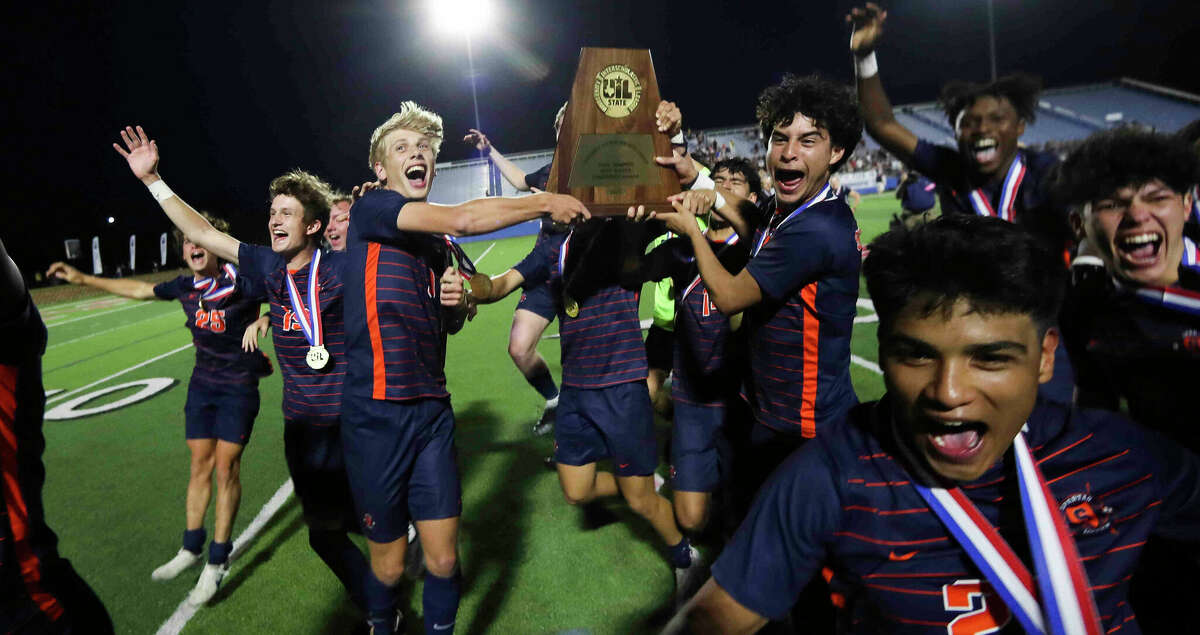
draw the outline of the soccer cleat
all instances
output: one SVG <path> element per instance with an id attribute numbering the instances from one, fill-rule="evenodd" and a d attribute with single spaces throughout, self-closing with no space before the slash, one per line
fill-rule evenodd
<path id="1" fill-rule="evenodd" d="M 158 581 L 163 581 L 170 580 L 178 576 L 182 572 L 200 561 L 202 557 L 201 554 L 192 553 L 186 549 L 181 548 L 171 560 L 157 568 L 152 573 L 152 579 Z"/>
<path id="2" fill-rule="evenodd" d="M 681 607 L 696 593 L 706 580 L 709 572 L 709 568 L 699 552 L 694 546 L 689 546 L 689 552 L 691 563 L 687 568 L 674 568 L 676 586 L 674 599 L 676 609 Z"/>
<path id="3" fill-rule="evenodd" d="M 208 603 L 215 595 L 222 581 L 229 571 L 228 563 L 222 564 L 206 564 L 195 587 L 189 594 L 188 601 L 193 606 L 200 606 Z"/>
<path id="4" fill-rule="evenodd" d="M 556 412 L 557 408 L 545 408 L 538 421 L 533 427 L 533 432 L 534 436 L 545 436 L 553 431 L 556 417 Z"/>

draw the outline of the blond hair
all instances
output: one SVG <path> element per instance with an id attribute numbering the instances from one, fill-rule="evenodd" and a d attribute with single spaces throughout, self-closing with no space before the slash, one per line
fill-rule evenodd
<path id="1" fill-rule="evenodd" d="M 400 110 L 375 129 L 371 136 L 368 168 L 373 170 L 376 163 L 382 162 L 385 151 L 383 143 L 386 136 L 397 129 L 405 129 L 414 131 L 431 138 L 431 143 L 435 158 L 438 153 L 443 137 L 443 129 L 442 120 L 440 116 L 412 101 L 405 101 L 401 103 Z"/>

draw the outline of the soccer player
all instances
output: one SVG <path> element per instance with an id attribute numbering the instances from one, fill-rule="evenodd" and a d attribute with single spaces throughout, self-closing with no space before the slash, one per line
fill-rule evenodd
<path id="1" fill-rule="evenodd" d="M 713 492 L 729 473 L 730 449 L 724 431 L 727 402 L 737 397 L 741 366 L 732 360 L 736 355 L 731 344 L 732 329 L 728 318 L 713 305 L 696 266 L 690 240 L 685 237 L 674 237 L 652 250 L 643 261 L 647 278 L 653 280 L 669 277 L 680 292 L 675 299 L 676 331 L 679 339 L 673 356 L 671 397 L 675 405 L 671 439 L 671 477 L 675 517 L 684 531 L 698 532 L 707 524 Z M 761 196 L 761 182 L 754 166 L 744 158 L 730 158 L 718 162 L 711 168 L 711 177 L 718 190 L 757 203 Z M 726 271 L 737 272 L 744 267 L 749 257 L 748 241 L 742 241 L 728 221 L 714 214 L 703 234 Z"/>
<path id="2" fill-rule="evenodd" d="M 851 187 L 842 185 L 838 177 L 832 176 L 830 180 L 831 187 L 835 193 L 846 201 L 852 212 L 855 212 L 861 203 L 861 195 Z"/>
<path id="3" fill-rule="evenodd" d="M 910 224 L 929 221 L 930 217 L 925 213 L 933 208 L 936 202 L 935 195 L 936 185 L 915 171 L 905 171 L 902 176 L 900 183 L 896 190 L 895 197 L 900 200 L 901 214 L 894 222 Z"/>
<path id="4" fill-rule="evenodd" d="M 139 128 L 122 131 L 123 146 L 113 145 L 127 161 L 133 175 L 145 184 L 173 223 L 192 240 L 220 258 L 241 265 L 241 277 L 269 301 L 273 342 L 283 377 L 284 453 L 308 529 L 310 546 L 338 577 L 354 602 L 365 609 L 364 588 L 369 575 L 366 558 L 346 535 L 355 525 L 341 442 L 340 425 L 342 384 L 346 369 L 345 335 L 342 323 L 342 265 L 338 253 L 323 254 L 318 250 L 323 218 L 329 211 L 329 186 L 313 175 L 297 170 L 276 178 L 269 186 L 270 206 L 267 228 L 272 240 L 269 247 L 244 244 L 213 225 L 169 189 L 158 173 L 158 146 Z M 219 569 L 207 601 L 228 572 L 228 562 Z"/>
<path id="5" fill-rule="evenodd" d="M 324 231 L 324 236 L 329 246 L 329 250 L 335 252 L 344 251 L 346 247 L 346 237 L 349 224 L 349 211 L 353 202 L 350 196 L 335 192 L 332 196 L 331 207 L 329 211 L 329 219 Z"/>
<path id="6" fill-rule="evenodd" d="M 206 535 L 204 523 L 216 472 L 216 496 L 213 540 L 209 545 L 208 562 L 188 599 L 197 606 L 209 602 L 228 569 L 232 546 L 231 533 L 241 499 L 240 461 L 260 406 L 258 379 L 271 373 L 269 360 L 260 352 L 243 351 L 241 344 L 242 333 L 257 317 L 261 301 L 235 268 L 222 265 L 217 255 L 178 230 L 174 234 L 190 273 L 156 285 L 133 279 L 110 279 L 84 274 L 66 263 L 55 262 L 46 275 L 138 300 L 179 300 L 196 349 L 195 364 L 189 383 L 185 412 L 185 439 L 191 455 L 183 545 L 175 556 L 152 573 L 153 580 L 170 580 L 200 561 Z M 227 229 L 226 221 L 206 217 L 205 221 Z"/>
<path id="7" fill-rule="evenodd" d="M 41 458 L 46 445 L 42 432 L 45 393 L 42 382 L 41 358 L 47 341 L 47 331 L 19 270 L 0 240 L 0 631 L 7 633 L 113 633 L 112 621 L 100 600 L 57 549 L 57 537 L 46 523 L 42 495 L 46 472 Z"/>
<path id="8" fill-rule="evenodd" d="M 997 219 L 952 215 L 912 229 L 898 228 L 874 240 L 864 266 L 868 288 L 880 318 L 878 337 L 886 394 L 879 402 L 863 404 L 783 463 L 760 494 L 749 516 L 713 567 L 713 577 L 671 626 L 698 632 L 746 633 L 787 612 L 803 584 L 825 566 L 843 632 L 930 633 L 995 633 L 1010 624 L 1027 632 L 1079 633 L 1138 632 L 1138 624 L 1126 600 L 1129 578 L 1146 537 L 1153 533 L 1196 539 L 1200 515 L 1200 458 L 1113 413 L 1072 409 L 1038 397 L 1037 385 L 1050 379 L 1058 334 L 1054 326 L 1066 274 L 1055 254 L 1028 233 Z"/>
<path id="9" fill-rule="evenodd" d="M 673 204 L 674 212 L 657 214 L 671 230 L 690 239 L 703 283 L 714 306 L 727 317 L 742 313 L 749 367 L 743 389 L 753 422 L 749 434 L 744 486 L 748 498 L 768 472 L 799 444 L 818 435 L 824 425 L 838 421 L 857 401 L 850 379 L 850 341 L 858 293 L 860 261 L 859 231 L 851 210 L 829 185 L 830 175 L 839 170 L 861 138 L 862 123 L 849 88 L 816 76 L 788 76 L 780 84 L 767 88 L 758 99 L 757 118 L 767 142 L 767 161 L 776 193 L 761 204 L 767 221 L 755 231 L 730 201 L 739 198 L 727 194 L 719 212 L 731 221 L 743 240 L 751 240 L 751 259 L 744 269 L 732 274 L 722 265 L 695 220 L 695 212 L 717 201 L 710 185 L 695 173 L 690 162 L 674 157 L 657 157 L 659 164 L 674 166 L 683 184 L 693 188 Z M 693 200 L 703 200 L 705 204 L 695 208 Z"/>
<path id="10" fill-rule="evenodd" d="M 997 216 L 1028 229 L 1051 248 L 1062 251 L 1069 248 L 1072 238 L 1064 209 L 1053 201 L 1050 180 L 1058 159 L 1054 154 L 1019 148 L 1019 139 L 1036 116 L 1040 82 L 1026 75 L 1010 75 L 985 85 L 954 82 L 945 85 L 939 99 L 959 145 L 955 150 L 920 139 L 896 120 L 880 77 L 875 50 L 881 37 L 887 13 L 871 2 L 864 7 L 852 9 L 846 20 L 854 26 L 850 47 L 856 59 L 858 98 L 868 132 L 882 147 L 936 183 L 943 215 L 958 214 Z M 1067 354 L 1060 349 L 1054 381 L 1042 387 L 1045 396 L 1070 404 L 1072 397 L 1072 372 Z"/>
<path id="11" fill-rule="evenodd" d="M 400 110 L 377 128 L 371 136 L 369 165 L 384 187 L 367 192 L 352 206 L 348 239 L 348 274 L 345 279 L 345 317 L 348 361 L 343 409 L 343 437 L 350 480 L 361 526 L 368 540 L 372 572 L 367 589 L 368 615 L 376 634 L 391 633 L 396 587 L 403 572 L 408 520 L 414 520 L 425 556 L 424 619 L 427 633 L 452 631 L 462 586 L 456 554 L 461 495 L 454 446 L 454 421 L 444 375 L 446 335 L 460 329 L 470 307 L 457 274 L 445 271 L 455 244 L 447 237 L 485 233 L 545 216 L 563 224 L 589 214 L 580 202 L 569 196 L 545 193 L 517 198 L 485 198 L 450 206 L 426 203 L 435 172 L 435 161 L 443 137 L 441 118 L 413 102 L 402 102 Z M 439 287 L 438 274 L 447 278 Z"/>
<path id="12" fill-rule="evenodd" d="M 555 315 L 555 304 L 547 283 L 525 286 L 515 311 L 509 336 L 508 353 L 528 383 L 546 400 L 542 412 L 533 428 L 534 435 L 541 436 L 552 431 L 558 402 L 559 390 L 544 359 L 537 350 L 537 345 Z M 497 150 L 480 130 L 470 129 L 464 140 L 471 143 L 492 162 L 511 185 L 521 192 L 545 189 L 552 164 L 546 164 L 533 173 L 527 174 Z M 548 242 L 560 245 L 569 228 L 543 218 L 535 244 Z M 557 113 L 554 122 L 555 139 L 559 135 L 566 107 L 565 102 Z"/>

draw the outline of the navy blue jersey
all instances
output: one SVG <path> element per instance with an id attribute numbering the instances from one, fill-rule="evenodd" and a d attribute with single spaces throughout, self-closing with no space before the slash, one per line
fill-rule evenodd
<path id="1" fill-rule="evenodd" d="M 1075 279 L 1069 292 L 1060 322 L 1068 352 L 1075 370 L 1079 404 L 1118 411 L 1121 399 L 1125 401 L 1130 415 L 1137 422 L 1154 428 L 1194 451 L 1200 451 L 1200 433 L 1194 391 L 1200 375 L 1200 317 L 1144 301 L 1129 291 L 1117 288 L 1102 270 L 1091 280 Z M 1184 267 L 1179 267 L 1180 288 L 1200 292 L 1200 275 Z"/>
<path id="2" fill-rule="evenodd" d="M 596 283 L 586 292 L 575 298 L 579 306 L 579 315 L 571 318 L 565 314 L 562 299 L 564 282 L 559 270 L 559 256 L 565 242 L 546 241 L 537 243 L 532 251 L 514 267 L 525 279 L 524 285 L 533 285 L 548 281 L 558 302 L 562 368 L 562 385 L 584 389 L 599 388 L 646 379 L 648 370 L 638 311 L 638 291 L 627 289 L 610 279 Z M 600 246 L 591 253 L 608 256 L 618 251 Z M 598 267 L 590 260 L 580 266 L 611 273 L 608 267 Z"/>
<path id="3" fill-rule="evenodd" d="M 762 301 L 745 311 L 750 369 L 744 390 L 757 422 L 776 430 L 812 438 L 821 426 L 840 419 L 857 401 L 850 379 L 850 344 L 859 286 L 860 254 L 859 231 L 852 212 L 840 196 L 815 203 L 783 224 L 745 267 L 761 289 Z M 771 225 L 776 227 L 785 215 L 776 213 L 771 218 Z M 762 236 L 762 228 L 756 234 L 755 245 Z"/>
<path id="4" fill-rule="evenodd" d="M 318 275 L 320 308 L 323 325 L 323 344 L 330 355 L 330 362 L 324 369 L 314 370 L 306 363 L 306 354 L 310 346 L 295 315 L 288 290 L 285 259 L 267 247 L 242 243 L 238 253 L 243 275 L 256 279 L 256 284 L 261 286 L 269 303 L 272 340 L 283 377 L 283 411 L 285 418 L 320 425 L 336 424 L 340 416 L 343 387 L 347 365 L 343 311 L 343 289 L 342 276 L 345 253 L 335 252 L 322 254 Z M 307 265 L 292 273 L 307 318 L 310 322 L 307 291 L 311 266 Z"/>
<path id="5" fill-rule="evenodd" d="M 163 300 L 179 300 L 186 317 L 186 326 L 191 330 L 196 353 L 193 376 L 209 383 L 256 384 L 259 377 L 271 374 L 270 363 L 261 351 L 247 352 L 242 349 L 242 340 L 245 329 L 259 317 L 260 301 L 251 281 L 238 276 L 237 289 L 232 295 L 214 302 L 207 301 L 201 302 L 201 292 L 194 288 L 195 277 L 189 273 L 154 286 L 154 295 Z M 223 287 L 229 281 L 223 274 L 220 280 Z"/>
<path id="6" fill-rule="evenodd" d="M 541 220 L 540 229 L 537 239 L 538 242 L 548 238 L 560 242 L 570 228 L 565 225 L 556 223 L 547 216 Z M 547 163 L 536 171 L 525 175 L 525 183 L 527 187 L 545 191 L 553 163 Z"/>
<path id="7" fill-rule="evenodd" d="M 726 355 L 732 331 L 729 320 L 712 302 L 699 274 L 690 240 L 682 237 L 675 237 L 655 248 L 646 258 L 647 278 L 653 280 L 670 276 L 676 295 L 675 331 L 678 343 L 674 347 L 672 399 L 696 405 L 714 407 L 723 406 L 731 391 L 736 393 L 740 376 L 737 365 Z M 726 270 L 736 273 L 744 267 L 749 257 L 749 245 L 743 240 L 730 245 L 710 240 L 711 247 Z"/>
<path id="8" fill-rule="evenodd" d="M 347 356 L 346 394 L 376 399 L 407 400 L 428 397 L 447 397 L 444 368 L 447 333 L 439 300 L 441 274 L 451 262 L 449 251 L 442 236 L 400 231 L 396 226 L 397 215 L 408 200 L 395 191 L 374 190 L 360 198 L 351 209 L 348 238 L 344 297 Z"/>
<path id="9" fill-rule="evenodd" d="M 740 603 L 766 617 L 784 616 L 808 580 L 824 565 L 839 612 L 840 631 L 862 633 L 945 633 L 953 620 L 973 622 L 972 634 L 1009 623 L 1006 633 L 1021 630 L 974 564 L 910 482 L 884 402 L 856 407 L 845 421 L 794 453 L 775 473 L 759 495 L 749 515 L 712 569 L 716 581 Z M 1042 402 L 1029 419 L 1029 445 L 1076 541 L 1106 632 L 1136 633 L 1140 630 L 1126 599 L 1129 581 L 1142 546 L 1151 534 L 1194 540 L 1200 530 L 1200 457 L 1114 414 L 1102 411 L 1070 411 Z M 1035 570 L 1027 545 L 1012 450 L 978 480 L 960 485 L 964 493 L 1005 538 L 1031 571 Z"/>
<path id="10" fill-rule="evenodd" d="M 1051 189 L 1052 172 L 1058 163 L 1057 157 L 1052 153 L 1021 150 L 1025 157 L 1026 173 L 1021 182 L 1014 208 L 1015 222 L 1045 240 L 1047 245 L 1056 250 L 1061 249 L 1071 240 L 1070 227 L 1065 209 L 1053 204 Z M 972 190 L 982 187 L 993 209 L 998 209 L 1004 175 L 994 182 L 982 184 L 975 182 L 966 162 L 957 149 L 920 140 L 913 155 L 912 166 L 937 184 L 937 189 L 942 214 L 976 214 L 968 198 Z"/>

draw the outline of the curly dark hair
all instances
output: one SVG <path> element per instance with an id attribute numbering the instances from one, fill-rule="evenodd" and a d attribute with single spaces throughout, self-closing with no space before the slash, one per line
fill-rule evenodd
<path id="1" fill-rule="evenodd" d="M 938 100 L 952 128 L 954 128 L 960 113 L 974 104 L 977 99 L 986 96 L 1005 99 L 1014 107 L 1020 119 L 1028 123 L 1035 122 L 1038 97 L 1042 88 L 1042 81 L 1034 76 L 1022 73 L 1016 73 L 999 78 L 990 83 L 982 84 L 959 81 L 948 82 L 943 88 Z"/>
<path id="2" fill-rule="evenodd" d="M 757 169 L 748 159 L 741 157 L 733 157 L 718 161 L 710 167 L 710 173 L 714 174 L 723 169 L 727 170 L 732 174 L 741 174 L 746 180 L 750 193 L 761 199 L 763 195 L 762 190 L 762 183 Z"/>
<path id="3" fill-rule="evenodd" d="M 1183 193 L 1200 180 L 1200 157 L 1181 138 L 1129 129 L 1121 129 L 1094 133 L 1074 150 L 1060 166 L 1053 188 L 1059 202 L 1065 206 L 1081 204 L 1109 196 L 1125 186 L 1138 187 L 1155 179 L 1160 180 L 1177 192 Z"/>
<path id="4" fill-rule="evenodd" d="M 756 116 L 764 137 L 769 139 L 775 126 L 788 126 L 799 112 L 814 120 L 816 126 L 828 130 L 832 146 L 842 148 L 844 152 L 840 160 L 830 165 L 830 173 L 836 172 L 850 157 L 862 137 L 863 122 L 853 90 L 850 86 L 826 79 L 816 74 L 800 77 L 789 74 L 778 84 L 768 87 L 760 94 L 756 108 Z"/>
<path id="5" fill-rule="evenodd" d="M 910 229 L 902 225 L 879 236 L 870 245 L 863 271 L 870 296 L 880 320 L 880 336 L 889 331 L 898 315 L 913 302 L 919 302 L 921 315 L 931 315 L 937 311 L 949 311 L 957 300 L 965 299 L 974 311 L 990 314 L 1029 314 L 1041 332 L 1055 324 L 1065 291 L 1066 271 L 1058 257 L 1029 232 L 1016 225 L 997 218 L 968 215 L 945 215 L 936 220 Z"/>
<path id="6" fill-rule="evenodd" d="M 323 227 L 331 206 L 332 191 L 330 186 L 317 176 L 299 169 L 294 169 L 278 177 L 271 182 L 269 188 L 270 200 L 279 195 L 288 195 L 297 199 L 301 204 L 304 210 L 304 221 L 306 225 L 316 222 L 321 222 Z"/>

